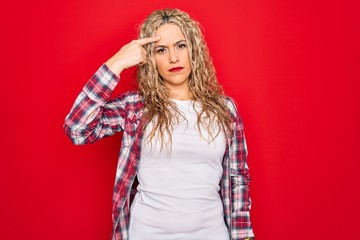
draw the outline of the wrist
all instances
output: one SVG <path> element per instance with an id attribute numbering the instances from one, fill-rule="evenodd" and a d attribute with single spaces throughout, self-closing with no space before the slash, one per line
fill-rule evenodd
<path id="1" fill-rule="evenodd" d="M 105 64 L 110 70 L 112 72 L 117 76 L 119 77 L 121 72 L 122 72 L 124 68 L 119 64 L 117 64 L 113 62 L 110 60 L 109 60 L 105 62 Z"/>

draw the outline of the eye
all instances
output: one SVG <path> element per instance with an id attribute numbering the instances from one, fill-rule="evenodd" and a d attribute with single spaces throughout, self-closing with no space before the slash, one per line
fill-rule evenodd
<path id="1" fill-rule="evenodd" d="M 160 48 L 155 51 L 160 54 L 162 53 L 165 53 L 166 49 L 164 48 Z"/>
<path id="2" fill-rule="evenodd" d="M 178 45 L 178 48 L 182 49 L 180 48 L 186 48 L 186 44 L 182 43 Z"/>

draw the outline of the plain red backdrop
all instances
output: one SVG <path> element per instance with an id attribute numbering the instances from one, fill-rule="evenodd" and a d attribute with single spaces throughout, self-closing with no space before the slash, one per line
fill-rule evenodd
<path id="1" fill-rule="evenodd" d="M 176 7 L 186 11 L 201 23 L 221 82 L 227 94 L 235 98 L 244 121 L 249 150 L 249 164 L 252 176 L 251 189 L 253 208 L 251 213 L 255 233 L 258 239 L 274 240 L 291 239 L 357 239 L 360 213 L 359 202 L 360 191 L 358 186 L 360 121 L 359 46 L 360 41 L 358 20 L 359 4 L 355 1 L 177 1 L 154 0 L 122 1 L 109 0 L 27 1 L 20 0 L 6 3 L 1 10 L 1 65 L 3 106 L 1 121 L 3 135 L 1 146 L 1 212 L 0 239 L 83 239 L 92 240 L 111 239 L 111 203 L 116 164 L 120 143 L 120 134 L 87 146 L 73 146 L 63 132 L 63 121 L 78 93 L 97 68 L 121 47 L 137 36 L 137 25 L 152 11 L 159 8 Z M 134 69 L 122 74 L 121 88 L 116 89 L 115 95 L 133 87 Z"/>

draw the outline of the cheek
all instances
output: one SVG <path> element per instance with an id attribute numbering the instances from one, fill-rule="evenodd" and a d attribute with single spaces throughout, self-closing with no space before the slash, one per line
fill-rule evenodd
<path id="1" fill-rule="evenodd" d="M 190 57 L 187 51 L 185 53 L 185 50 L 182 57 L 186 60 L 185 61 L 189 66 L 190 64 Z"/>
<path id="2" fill-rule="evenodd" d="M 155 63 L 156 67 L 159 72 L 163 72 L 166 67 L 164 63 L 163 59 L 159 58 L 155 58 Z"/>

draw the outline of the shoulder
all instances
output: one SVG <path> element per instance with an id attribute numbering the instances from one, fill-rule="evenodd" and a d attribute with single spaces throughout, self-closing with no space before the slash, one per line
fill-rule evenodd
<path id="1" fill-rule="evenodd" d="M 133 91 L 128 91 L 123 93 L 116 97 L 116 100 L 122 104 L 126 109 L 130 109 L 137 110 L 142 109 L 144 104 L 143 102 L 143 98 L 139 93 L 139 91 L 135 90 L 131 90 Z"/>
<path id="2" fill-rule="evenodd" d="M 225 96 L 226 101 L 226 105 L 232 116 L 235 117 L 238 115 L 237 106 L 236 102 L 233 98 L 229 96 Z"/>
<path id="3" fill-rule="evenodd" d="M 229 111 L 231 115 L 231 117 L 236 123 L 241 125 L 242 129 L 243 127 L 243 123 L 242 118 L 238 111 L 237 107 L 237 103 L 236 102 L 233 98 L 229 96 L 225 96 L 226 98 L 226 104 Z"/>
<path id="4" fill-rule="evenodd" d="M 134 102 L 142 102 L 143 100 L 144 99 L 140 96 L 139 91 L 135 90 L 131 90 L 123 93 L 118 96 L 117 99 L 123 101 L 131 103 Z"/>

